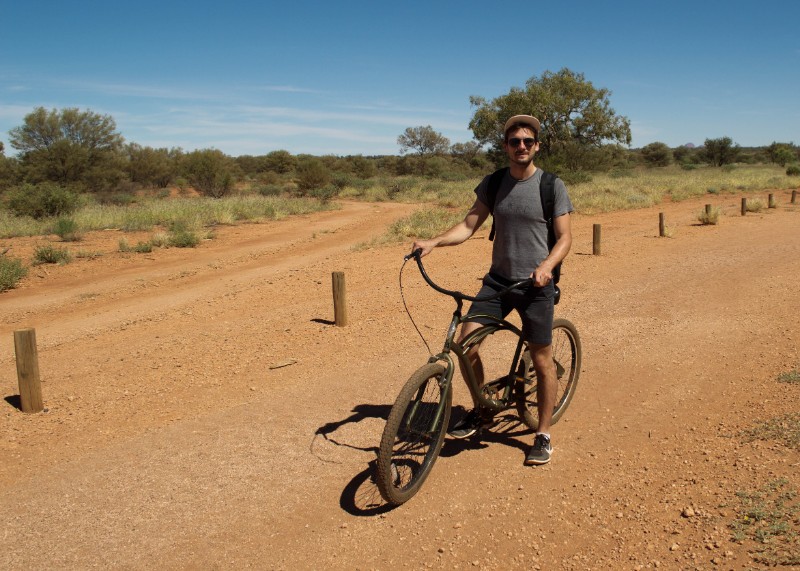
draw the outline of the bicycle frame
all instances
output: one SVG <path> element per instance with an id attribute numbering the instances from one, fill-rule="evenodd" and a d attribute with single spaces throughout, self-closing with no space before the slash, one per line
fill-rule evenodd
<path id="1" fill-rule="evenodd" d="M 517 327 L 506 320 L 483 314 L 468 314 L 462 317 L 463 304 L 465 300 L 478 301 L 478 298 L 468 296 L 459 292 L 451 291 L 441 287 L 432 281 L 425 270 L 421 260 L 421 249 L 405 257 L 405 260 L 415 258 L 420 272 L 425 281 L 435 290 L 453 298 L 456 303 L 456 307 L 448 329 L 442 352 L 430 357 L 429 363 L 441 362 L 445 364 L 444 378 L 439 384 L 443 391 L 452 391 L 452 379 L 456 368 L 451 352 L 456 354 L 462 370 L 465 374 L 467 384 L 475 406 L 496 413 L 505 410 L 509 405 L 513 383 L 511 381 L 516 373 L 522 354 L 524 343 L 521 332 Z M 492 399 L 483 395 L 468 356 L 469 350 L 489 335 L 500 330 L 507 330 L 512 332 L 518 340 L 508 375 L 509 382 L 505 385 L 501 399 Z M 458 326 L 476 318 L 481 318 L 491 322 L 480 327 L 470 334 L 460 343 L 454 341 Z M 494 297 L 498 297 L 515 288 L 530 283 L 530 280 L 522 280 L 497 293 Z M 436 414 L 437 420 L 441 413 L 440 409 Z"/>
<path id="2" fill-rule="evenodd" d="M 486 409 L 494 413 L 500 412 L 508 407 L 510 401 L 512 386 L 511 381 L 505 385 L 503 396 L 499 399 L 492 399 L 484 396 L 477 380 L 473 366 L 469 360 L 468 353 L 472 347 L 478 344 L 487 336 L 497 331 L 506 330 L 517 336 L 518 340 L 508 374 L 509 378 L 516 374 L 525 344 L 520 331 L 517 327 L 506 320 L 483 314 L 469 314 L 461 317 L 463 302 L 459 299 L 450 324 L 442 352 L 430 357 L 429 362 L 443 362 L 445 366 L 445 377 L 444 381 L 447 385 L 447 390 L 452 390 L 452 380 L 455 370 L 455 362 L 450 353 L 455 354 L 463 372 L 473 401 L 477 407 Z M 458 326 L 476 318 L 488 319 L 491 324 L 485 324 L 468 335 L 461 343 L 454 341 Z"/>

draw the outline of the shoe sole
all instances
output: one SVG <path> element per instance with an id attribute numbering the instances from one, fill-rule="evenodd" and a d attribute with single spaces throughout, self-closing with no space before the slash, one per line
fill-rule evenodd
<path id="1" fill-rule="evenodd" d="M 447 437 L 454 439 L 465 439 L 470 437 L 474 435 L 478 432 L 478 428 L 470 432 L 456 435 L 456 434 L 447 433 Z"/>
<path id="2" fill-rule="evenodd" d="M 524 465 L 529 466 L 540 465 L 544 465 L 550 462 L 552 455 L 552 449 L 550 452 L 550 457 L 549 457 L 545 460 L 532 459 L 526 458 L 524 462 Z"/>

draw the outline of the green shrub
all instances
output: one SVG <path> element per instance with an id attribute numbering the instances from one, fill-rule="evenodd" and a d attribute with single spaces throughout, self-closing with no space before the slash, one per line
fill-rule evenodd
<path id="1" fill-rule="evenodd" d="M 79 201 L 78 195 L 56 184 L 47 182 L 35 185 L 27 184 L 11 189 L 7 194 L 8 207 L 16 216 L 27 216 L 38 219 L 72 213 L 77 208 Z"/>
<path id="2" fill-rule="evenodd" d="M 332 184 L 334 186 L 340 191 L 349 186 L 352 186 L 352 182 L 353 178 L 350 174 L 338 172 L 333 175 Z"/>
<path id="3" fill-rule="evenodd" d="M 134 246 L 132 248 L 124 238 L 119 241 L 119 251 L 123 253 L 128 253 L 132 252 L 139 253 L 148 253 L 152 252 L 153 248 L 153 244 L 151 241 L 143 242 L 145 241 L 140 241 Z"/>
<path id="4" fill-rule="evenodd" d="M 46 245 L 37 247 L 34 252 L 33 261 L 34 265 L 43 264 L 65 264 L 71 262 L 71 255 L 66 248 L 57 248 L 51 245 Z"/>
<path id="5" fill-rule="evenodd" d="M 148 253 L 152 252 L 153 248 L 153 244 L 149 241 L 145 242 L 144 241 L 140 241 L 133 247 L 133 251 L 137 253 Z"/>
<path id="6" fill-rule="evenodd" d="M 19 281 L 27 274 L 27 269 L 23 266 L 21 261 L 17 259 L 8 257 L 0 253 L 0 292 L 14 288 Z"/>
<path id="7" fill-rule="evenodd" d="M 77 222 L 74 219 L 66 217 L 59 217 L 54 224 L 53 229 L 53 233 L 59 236 L 64 241 L 74 242 L 82 240 L 82 235 L 79 230 Z"/>
<path id="8" fill-rule="evenodd" d="M 199 244 L 200 240 L 196 233 L 189 229 L 185 223 L 181 222 L 174 222 L 170 225 L 168 239 L 168 245 L 172 247 L 185 248 L 191 248 L 195 247 Z"/>
<path id="9" fill-rule="evenodd" d="M 338 196 L 340 192 L 340 188 L 333 184 L 329 184 L 324 187 L 312 189 L 309 194 L 313 197 L 323 202 L 327 202 L 334 198 Z"/>
<path id="10" fill-rule="evenodd" d="M 786 171 L 786 175 L 791 176 L 800 176 L 800 165 L 798 164 L 792 164 L 787 167 Z"/>
<path id="11" fill-rule="evenodd" d="M 321 188 L 329 184 L 332 178 L 331 174 L 320 159 L 312 158 L 303 161 L 299 163 L 296 170 L 297 174 L 297 186 L 301 195 L 304 195 L 313 189 Z"/>

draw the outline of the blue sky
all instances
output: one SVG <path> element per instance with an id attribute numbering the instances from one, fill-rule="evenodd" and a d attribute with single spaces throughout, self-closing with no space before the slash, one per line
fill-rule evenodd
<path id="1" fill-rule="evenodd" d="M 126 141 L 154 147 L 217 148 L 230 155 L 263 154 L 279 149 L 317 155 L 398 154 L 397 137 L 408 127 L 430 125 L 454 142 L 470 141 L 471 95 L 492 99 L 542 73 L 568 67 L 596 85 L 611 90 L 611 107 L 631 121 L 634 148 L 659 140 L 673 146 L 727 135 L 742 146 L 767 145 L 774 141 L 800 143 L 800 3 L 796 0 L 732 1 L 592 1 L 504 3 L 483 1 L 327 2 L 299 0 L 280 2 L 138 1 L 0 0 L 0 139 L 11 156 L 8 132 L 36 107 L 55 108 L 77 107 L 112 116 Z"/>

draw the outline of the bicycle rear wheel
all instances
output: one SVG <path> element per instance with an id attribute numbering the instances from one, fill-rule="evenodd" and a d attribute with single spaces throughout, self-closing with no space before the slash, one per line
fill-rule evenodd
<path id="1" fill-rule="evenodd" d="M 381 440 L 377 462 L 377 484 L 382 497 L 391 504 L 400 505 L 415 495 L 429 474 L 440 452 L 450 417 L 452 397 L 449 383 L 445 383 L 445 367 L 440 363 L 429 363 L 416 371 L 405 384 L 391 410 Z"/>
<path id="2" fill-rule="evenodd" d="M 573 324 L 566 319 L 558 318 L 553 321 L 552 341 L 553 357 L 555 362 L 557 374 L 557 385 L 556 400 L 551 423 L 556 423 L 562 416 L 570 403 L 575 393 L 580 373 L 582 352 L 580 339 L 577 330 Z M 519 415 L 525 424 L 534 430 L 538 428 L 537 378 L 529 352 L 526 351 L 521 361 L 515 386 L 517 409 Z"/>

